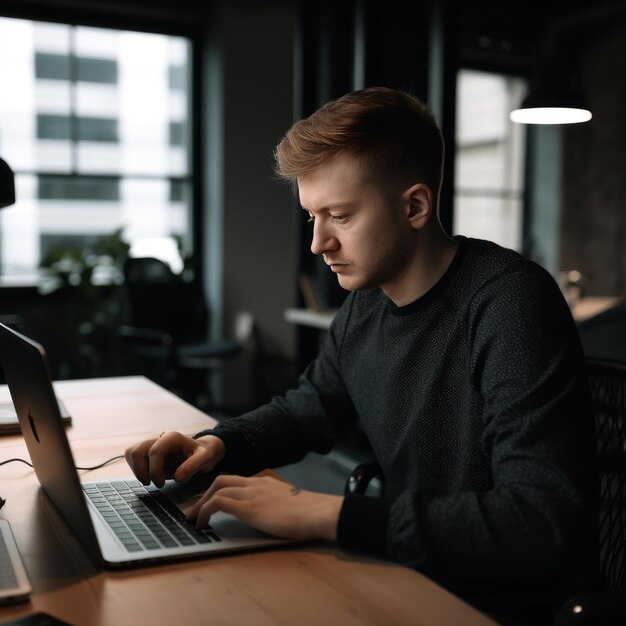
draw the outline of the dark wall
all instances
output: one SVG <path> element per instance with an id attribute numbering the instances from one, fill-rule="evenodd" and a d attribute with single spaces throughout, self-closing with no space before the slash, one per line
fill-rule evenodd
<path id="1" fill-rule="evenodd" d="M 561 230 L 561 269 L 578 269 L 586 278 L 587 293 L 593 295 L 626 295 L 626 41 L 626 16 L 605 28 L 585 49 L 580 60 L 583 91 L 594 116 L 590 123 L 564 128 Z"/>

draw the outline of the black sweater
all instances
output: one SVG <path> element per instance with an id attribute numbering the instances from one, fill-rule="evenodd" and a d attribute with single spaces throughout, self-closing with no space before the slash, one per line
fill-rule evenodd
<path id="1" fill-rule="evenodd" d="M 466 597 L 519 597 L 555 595 L 562 597 L 586 582 L 594 544 L 593 426 L 590 415 L 582 354 L 574 322 L 556 284 L 545 270 L 514 252 L 484 241 L 460 238 L 460 246 L 448 271 L 428 293 L 409 305 L 398 308 L 378 289 L 351 292 L 338 312 L 319 355 L 300 378 L 298 387 L 255 411 L 221 423 L 211 432 L 225 440 L 226 456 L 220 469 L 245 474 L 298 461 L 309 451 L 328 453 L 346 426 L 357 423 L 368 438 L 385 476 L 385 497 L 347 496 L 340 515 L 337 543 L 343 547 L 382 556 L 420 570 Z"/>

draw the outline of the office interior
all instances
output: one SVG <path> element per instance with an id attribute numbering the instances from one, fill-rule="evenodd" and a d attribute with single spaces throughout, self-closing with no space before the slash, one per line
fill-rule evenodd
<path id="1" fill-rule="evenodd" d="M 290 322 L 287 311 L 315 308 L 331 315 L 344 296 L 308 249 L 309 229 L 292 190 L 275 179 L 271 151 L 294 120 L 311 113 L 322 103 L 360 86 L 383 85 L 406 89 L 428 102 L 442 128 L 447 145 L 440 217 L 449 233 L 491 238 L 496 221 L 502 241 L 545 266 L 559 282 L 573 306 L 583 301 L 591 307 L 580 315 L 581 325 L 608 312 L 623 317 L 622 299 L 626 290 L 626 118 L 626 2 L 555 0 L 532 2 L 359 0 L 308 2 L 285 0 L 144 1 L 140 0 L 21 0 L 1 3 L 0 17 L 27 23 L 66 25 L 71 41 L 97 41 L 99 30 L 160 34 L 184 43 L 186 98 L 183 111 L 170 127 L 170 144 L 184 146 L 184 165 L 156 172 L 171 189 L 184 189 L 171 205 L 178 214 L 159 234 L 167 250 L 178 247 L 176 271 L 185 279 L 186 291 L 151 308 L 177 308 L 180 332 L 196 324 L 202 339 L 220 347 L 207 367 L 192 353 L 186 364 L 163 362 L 163 351 L 150 352 L 153 336 L 126 336 L 119 328 L 130 326 L 122 263 L 133 251 L 136 223 L 163 220 L 162 202 L 149 195 L 130 225 L 114 206 L 120 195 L 101 198 L 114 219 L 105 220 L 97 202 L 84 203 L 80 192 L 65 199 L 55 191 L 54 181 L 84 177 L 83 184 L 118 183 L 127 175 L 108 153 L 106 166 L 93 160 L 83 165 L 75 123 L 81 112 L 69 111 L 70 162 L 62 167 L 54 159 L 38 171 L 38 164 L 11 160 L 8 123 L 0 131 L 0 154 L 14 169 L 16 184 L 16 204 L 0 212 L 0 230 L 22 210 L 32 211 L 32 198 L 25 204 L 19 193 L 39 177 L 39 200 L 47 184 L 53 208 L 40 207 L 42 225 L 70 204 L 85 224 L 83 232 L 56 224 L 48 236 L 36 231 L 34 273 L 13 273 L 11 262 L 28 247 L 17 234 L 2 240 L 0 318 L 46 345 L 54 379 L 144 373 L 220 419 L 249 409 L 294 385 L 301 368 L 314 356 L 325 326 Z M 590 122 L 570 125 L 515 125 L 502 115 L 506 108 L 540 83 L 572 83 L 594 114 Z M 44 82 L 37 118 L 38 149 L 55 142 L 58 112 L 45 106 L 50 80 Z M 498 128 L 506 128 L 506 143 L 495 166 L 484 160 L 499 138 L 464 129 L 468 119 L 478 125 L 499 114 Z M 623 320 L 594 349 L 625 350 Z M 163 103 L 155 100 L 143 106 L 146 118 Z M 9 66 L 12 52 L 6 41 L 0 52 Z M 458 158 L 463 148 L 475 158 L 464 164 Z M 495 93 L 500 93 L 501 109 L 489 108 Z M 471 102 L 460 95 L 483 86 Z M 84 260 L 106 257 L 105 268 Z M 4 94 L 20 87 L 4 83 Z M 139 167 L 137 177 L 151 178 Z M 469 207 L 461 220 L 460 206 Z"/>

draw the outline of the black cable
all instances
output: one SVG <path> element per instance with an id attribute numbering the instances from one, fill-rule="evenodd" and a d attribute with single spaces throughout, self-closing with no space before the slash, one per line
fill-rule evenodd
<path id="1" fill-rule="evenodd" d="M 74 466 L 78 470 L 93 470 L 98 469 L 114 461 L 124 458 L 124 455 L 118 455 L 113 457 L 112 457 L 101 463 L 97 465 L 89 467 L 84 467 Z M 13 462 L 19 462 L 23 463 L 32 468 L 34 466 L 29 462 L 20 458 L 12 458 L 0 462 L 0 466 Z M 0 497 L 0 509 L 5 504 L 6 500 Z"/>
<path id="2" fill-rule="evenodd" d="M 88 467 L 81 467 L 75 466 L 77 470 L 93 470 L 101 468 L 114 461 L 125 458 L 125 456 L 123 455 L 119 455 L 112 457 L 101 463 L 97 465 Z"/>
<path id="3" fill-rule="evenodd" d="M 33 467 L 31 463 L 23 459 L 19 458 L 13 458 L 0 462 L 0 466 L 13 462 L 20 462 L 25 464 L 31 467 L 32 468 Z"/>
<path id="4" fill-rule="evenodd" d="M 124 458 L 124 455 L 119 455 L 112 457 L 101 463 L 97 465 L 88 467 L 83 467 L 75 466 L 75 469 L 80 470 L 93 470 L 98 469 L 114 461 Z M 20 462 L 25 464 L 32 468 L 34 466 L 29 462 L 20 458 L 12 458 L 0 462 L 0 466 L 13 462 Z"/>

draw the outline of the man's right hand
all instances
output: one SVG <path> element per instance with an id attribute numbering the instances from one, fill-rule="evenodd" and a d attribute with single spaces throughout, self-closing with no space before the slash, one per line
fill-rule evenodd
<path id="1" fill-rule="evenodd" d="M 209 472 L 222 460 L 225 454 L 225 447 L 223 441 L 217 437 L 210 435 L 195 439 L 174 431 L 167 431 L 157 438 L 146 440 L 125 450 L 125 457 L 130 467 L 139 481 L 146 486 L 151 481 L 158 487 L 162 487 L 166 479 L 172 478 L 178 482 L 184 481 L 199 473 Z"/>

